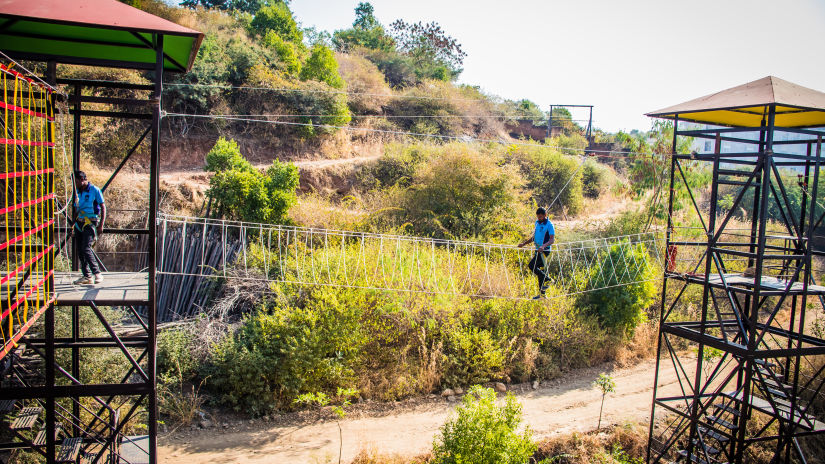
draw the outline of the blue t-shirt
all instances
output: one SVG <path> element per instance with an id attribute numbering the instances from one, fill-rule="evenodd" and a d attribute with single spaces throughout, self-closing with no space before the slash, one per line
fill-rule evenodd
<path id="1" fill-rule="evenodd" d="M 552 223 L 549 219 L 545 219 L 543 223 L 538 221 L 535 222 L 534 240 L 536 248 L 537 249 L 550 240 L 550 237 L 555 235 L 554 227 Z M 546 251 L 550 251 L 552 248 L 550 245 L 545 248 Z"/>
<path id="2" fill-rule="evenodd" d="M 78 212 L 78 219 L 88 218 L 92 220 L 96 220 L 101 210 L 101 206 L 104 202 L 101 190 L 97 187 L 89 183 L 85 189 L 77 192 L 78 198 L 75 206 Z"/>

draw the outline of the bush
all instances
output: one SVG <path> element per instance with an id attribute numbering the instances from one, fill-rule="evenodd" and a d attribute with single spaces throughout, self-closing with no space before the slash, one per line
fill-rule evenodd
<path id="1" fill-rule="evenodd" d="M 354 386 L 354 366 L 358 364 L 360 349 L 364 342 L 360 324 L 360 312 L 365 303 L 365 294 L 361 292 L 362 301 L 343 301 L 337 289 L 322 289 L 311 292 L 304 306 L 286 306 L 264 307 L 246 319 L 236 333 L 226 337 L 216 348 L 211 365 L 205 373 L 211 376 L 211 385 L 222 395 L 220 400 L 238 409 L 242 409 L 254 415 L 264 414 L 276 408 L 291 409 L 295 400 L 302 393 L 325 392 L 331 395 L 340 387 L 349 388 Z"/>
<path id="2" fill-rule="evenodd" d="M 276 3 L 262 7 L 255 15 L 250 25 L 253 31 L 260 35 L 264 35 L 269 31 L 273 31 L 285 40 L 297 44 L 303 42 L 303 34 L 297 24 L 289 7 L 284 3 L 280 1 Z"/>
<path id="3" fill-rule="evenodd" d="M 231 170 L 250 171 L 254 169 L 252 165 L 241 155 L 239 145 L 232 139 L 227 140 L 223 137 L 219 137 L 212 149 L 206 155 L 206 161 L 205 170 L 214 173 Z"/>
<path id="4" fill-rule="evenodd" d="M 338 71 L 338 66 L 333 53 L 329 48 L 322 44 L 317 44 L 312 47 L 310 57 L 306 60 L 300 73 L 301 80 L 314 80 L 325 83 L 331 87 L 339 89 L 343 88 L 345 84 Z"/>
<path id="5" fill-rule="evenodd" d="M 390 100 L 392 93 L 381 72 L 374 64 L 362 56 L 345 54 L 337 54 L 336 59 L 339 65 L 339 71 L 346 84 L 347 91 L 352 93 L 348 95 L 350 108 L 355 112 L 361 114 L 380 114 L 384 105 Z"/>
<path id="6" fill-rule="evenodd" d="M 301 72 L 301 63 L 297 49 L 294 43 L 285 41 L 275 32 L 270 30 L 266 34 L 263 40 L 264 44 L 275 52 L 279 59 L 283 64 L 288 74 L 296 76 Z"/>
<path id="7" fill-rule="evenodd" d="M 219 217 L 250 222 L 269 223 L 280 223 L 286 221 L 288 209 L 297 201 L 295 192 L 299 181 L 297 168 L 292 164 L 281 163 L 275 159 L 263 175 L 242 157 L 236 143 L 221 138 L 207 155 L 207 170 L 213 172 L 207 194 L 214 203 L 213 209 Z"/>
<path id="8" fill-rule="evenodd" d="M 588 198 L 597 198 L 607 189 L 608 177 L 609 172 L 607 167 L 601 164 L 587 160 L 582 168 L 582 191 L 584 196 Z"/>
<path id="9" fill-rule="evenodd" d="M 527 186 L 532 192 L 533 199 L 541 206 L 551 206 L 552 211 L 561 211 L 563 207 L 569 214 L 574 215 L 579 213 L 583 206 L 582 175 L 579 164 L 579 160 L 574 157 L 563 155 L 553 148 L 530 146 L 514 146 L 509 147 L 509 154 L 519 166 L 527 182 Z"/>
<path id="10" fill-rule="evenodd" d="M 499 166 L 493 157 L 483 155 L 458 144 L 452 144 L 444 147 L 416 172 L 412 185 L 407 191 L 403 200 L 406 219 L 416 233 L 439 237 L 457 237 L 461 238 L 488 237 L 512 232 L 515 224 L 514 203 L 518 201 L 521 179 L 517 173 L 505 166 Z"/>
<path id="11" fill-rule="evenodd" d="M 492 380 L 500 376 L 505 360 L 501 349 L 488 331 L 477 327 L 469 327 L 449 333 L 450 337 L 447 354 L 448 358 L 448 363 L 444 377 L 447 384 L 455 386 L 461 385 L 478 384 Z"/>
<path id="12" fill-rule="evenodd" d="M 509 392 L 503 406 L 496 406 L 496 393 L 491 389 L 474 385 L 464 397 L 461 405 L 456 408 L 456 416 L 444 424 L 433 446 L 433 462 L 437 464 L 525 464 L 536 449 L 536 445 L 532 441 L 529 427 L 522 433 L 517 432 L 522 420 L 522 407 Z"/>
<path id="13" fill-rule="evenodd" d="M 655 300 L 655 286 L 653 282 L 653 271 L 648 262 L 647 249 L 643 243 L 632 245 L 626 242 L 612 246 L 599 257 L 603 268 L 601 272 L 606 276 L 604 283 L 605 288 L 584 294 L 581 303 L 599 318 L 601 324 L 606 328 L 623 334 L 632 335 L 637 325 L 646 320 L 646 309 Z M 601 271 L 595 266 L 590 272 L 595 275 Z"/>

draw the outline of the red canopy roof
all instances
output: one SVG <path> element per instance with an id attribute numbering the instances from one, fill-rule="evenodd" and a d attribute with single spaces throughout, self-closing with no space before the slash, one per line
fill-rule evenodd
<path id="1" fill-rule="evenodd" d="M 92 25 L 116 29 L 140 30 L 179 35 L 201 35 L 201 33 L 143 11 L 116 0 L 0 0 L 0 14 L 47 21 L 56 23 Z"/>

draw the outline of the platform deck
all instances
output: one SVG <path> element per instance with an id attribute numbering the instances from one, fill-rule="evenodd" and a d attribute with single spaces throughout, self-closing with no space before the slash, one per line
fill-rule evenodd
<path id="1" fill-rule="evenodd" d="M 144 305 L 148 303 L 148 272 L 102 272 L 104 279 L 103 283 L 92 285 L 76 285 L 72 282 L 80 277 L 80 273 L 56 272 L 55 281 L 56 305 L 88 304 L 92 302 L 98 305 L 108 306 L 129 305 Z"/>

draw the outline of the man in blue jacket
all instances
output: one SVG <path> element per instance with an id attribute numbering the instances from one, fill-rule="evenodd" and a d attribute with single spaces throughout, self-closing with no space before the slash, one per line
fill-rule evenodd
<path id="1" fill-rule="evenodd" d="M 102 231 L 106 215 L 106 211 L 101 190 L 88 181 L 84 171 L 75 171 L 76 200 L 74 205 L 77 215 L 72 232 L 75 237 L 76 249 L 79 257 L 82 277 L 73 283 L 80 285 L 87 285 L 99 283 L 103 281 L 93 250 L 92 245 Z"/>
<path id="2" fill-rule="evenodd" d="M 539 299 L 544 298 L 545 292 L 548 286 L 546 271 L 546 261 L 555 239 L 555 234 L 554 227 L 551 221 L 547 218 L 546 211 L 543 207 L 539 207 L 536 212 L 537 219 L 533 235 L 519 244 L 518 247 L 523 247 L 532 241 L 535 246 L 535 251 L 528 265 L 530 270 L 536 275 L 538 282 L 539 294 L 532 299 Z"/>

